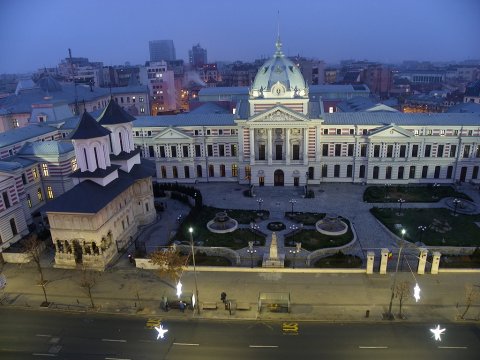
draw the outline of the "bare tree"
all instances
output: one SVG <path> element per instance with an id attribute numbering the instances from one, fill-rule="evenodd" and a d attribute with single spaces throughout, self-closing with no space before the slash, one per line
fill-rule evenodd
<path id="1" fill-rule="evenodd" d="M 168 278 L 174 281 L 174 283 L 177 283 L 185 267 L 188 260 L 188 256 L 182 255 L 176 248 L 172 246 L 172 247 L 161 249 L 153 252 L 148 256 L 153 264 L 159 265 L 158 273 L 160 277 Z"/>
<path id="2" fill-rule="evenodd" d="M 477 286 L 469 284 L 470 285 L 466 285 L 465 290 L 465 299 L 466 307 L 463 313 L 460 317 L 462 318 L 460 319 L 464 319 L 471 306 L 476 300 L 480 298 L 480 289 L 478 285 Z"/>
<path id="3" fill-rule="evenodd" d="M 47 282 L 44 277 L 43 270 L 41 264 L 41 256 L 40 245 L 42 244 L 38 237 L 36 233 L 32 233 L 24 242 L 25 251 L 28 253 L 31 259 L 35 264 L 40 277 L 39 284 L 42 288 L 44 295 L 45 300 L 42 306 L 48 306 L 49 303 L 46 292 L 46 286 Z"/>
<path id="4" fill-rule="evenodd" d="M 81 287 L 85 289 L 86 292 L 89 297 L 91 303 L 91 307 L 95 309 L 95 305 L 93 300 L 92 291 L 96 284 L 97 276 L 95 272 L 94 271 L 83 268 L 82 273 L 82 278 L 80 283 Z"/>
<path id="5" fill-rule="evenodd" d="M 399 302 L 399 318 L 403 319 L 402 308 L 402 307 L 405 301 L 412 297 L 411 283 L 408 281 L 402 281 L 396 285 L 395 292 L 395 297 L 398 298 Z"/>

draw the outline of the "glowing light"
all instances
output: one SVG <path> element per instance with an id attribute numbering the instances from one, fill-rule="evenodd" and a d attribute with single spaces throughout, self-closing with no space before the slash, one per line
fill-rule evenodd
<path id="1" fill-rule="evenodd" d="M 435 340 L 440 341 L 441 341 L 441 336 L 445 331 L 446 330 L 445 328 L 443 329 L 440 328 L 440 325 L 437 325 L 437 327 L 433 329 L 430 329 L 430 330 L 434 335 Z"/>
<path id="2" fill-rule="evenodd" d="M 417 303 L 420 299 L 420 293 L 421 289 L 419 287 L 417 283 L 414 288 L 414 295 L 413 295 Z"/>
<path id="3" fill-rule="evenodd" d="M 158 333 L 157 336 L 157 341 L 159 338 L 163 339 L 166 332 L 168 332 L 168 329 L 164 329 L 162 325 L 161 324 L 157 327 L 155 327 L 155 331 L 156 329 Z"/>
<path id="4" fill-rule="evenodd" d="M 179 281 L 176 286 L 176 294 L 179 299 L 182 293 L 182 283 Z"/>

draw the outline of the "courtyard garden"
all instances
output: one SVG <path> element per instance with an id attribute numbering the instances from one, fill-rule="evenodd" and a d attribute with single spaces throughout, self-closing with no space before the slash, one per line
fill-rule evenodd
<path id="1" fill-rule="evenodd" d="M 416 186 L 412 185 L 393 185 L 371 186 L 367 187 L 363 196 L 363 200 L 370 203 L 398 202 L 399 199 L 403 199 L 406 202 L 437 202 L 443 198 L 452 197 L 460 199 L 471 200 L 466 194 L 456 191 L 453 187 L 448 185 L 444 186 L 439 186 L 432 184 L 428 185 L 420 185 Z"/>
<path id="2" fill-rule="evenodd" d="M 397 209 L 379 208 L 371 208 L 371 213 L 392 232 L 400 236 L 402 227 L 406 230 L 405 239 L 412 242 L 421 242 L 429 246 L 464 246 L 471 247 L 480 245 L 480 215 L 468 215 L 458 214 L 454 215 L 452 211 L 444 208 L 422 209 L 404 209 L 400 215 Z"/>

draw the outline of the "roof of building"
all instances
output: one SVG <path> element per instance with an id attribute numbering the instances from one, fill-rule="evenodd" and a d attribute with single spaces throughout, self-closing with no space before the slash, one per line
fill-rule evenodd
<path id="1" fill-rule="evenodd" d="M 465 96 L 469 96 L 478 97 L 480 96 L 480 80 L 478 80 L 474 82 L 466 87 Z"/>
<path id="2" fill-rule="evenodd" d="M 135 120 L 135 118 L 120 107 L 116 101 L 112 97 L 107 106 L 102 113 L 98 121 L 102 125 L 112 125 L 116 124 L 129 123 Z"/>
<path id="3" fill-rule="evenodd" d="M 199 92 L 199 96 L 208 95 L 210 96 L 215 95 L 248 95 L 249 91 L 249 87 L 205 87 L 207 88 L 202 88 Z"/>
<path id="4" fill-rule="evenodd" d="M 206 102 L 201 105 L 188 113 L 191 114 L 208 114 L 206 113 L 213 114 L 211 113 L 220 114 L 230 114 L 231 112 L 227 109 L 213 102 Z"/>
<path id="5" fill-rule="evenodd" d="M 71 142 L 63 141 L 45 141 L 43 142 L 31 142 L 25 143 L 23 147 L 16 153 L 19 155 L 33 155 L 37 156 L 46 155 L 59 155 L 64 154 L 75 150 Z"/>
<path id="6" fill-rule="evenodd" d="M 81 119 L 77 127 L 70 136 L 70 139 L 74 140 L 83 139 L 90 139 L 105 136 L 111 133 L 111 131 L 101 126 L 86 110 L 83 114 Z"/>
<path id="7" fill-rule="evenodd" d="M 337 104 L 338 109 L 343 112 L 350 112 L 371 111 L 387 111 L 396 112 L 397 110 L 386 105 L 372 101 L 370 98 L 357 96 L 352 98 L 345 100 Z"/>
<path id="8" fill-rule="evenodd" d="M 475 103 L 471 102 L 466 102 L 468 103 L 462 103 L 454 105 L 448 108 L 447 111 L 449 113 L 480 113 L 480 104 Z"/>
<path id="9" fill-rule="evenodd" d="M 411 125 L 415 125 L 419 126 L 424 125 L 447 126 L 478 126 L 480 123 L 480 114 L 443 113 L 437 113 L 433 114 L 425 113 L 412 113 L 390 112 L 367 112 L 345 113 L 338 112 L 329 114 L 325 113 L 323 116 L 325 126 L 326 125 L 385 125 L 393 123 L 400 126 Z"/>
<path id="10" fill-rule="evenodd" d="M 201 114 L 181 114 L 175 115 L 153 116 L 143 116 L 136 119 L 133 123 L 133 127 L 154 127 L 181 126 L 235 126 L 234 120 L 237 115 L 231 114 L 217 114 L 203 113 Z"/>
<path id="11" fill-rule="evenodd" d="M 20 163 L 11 161 L 0 161 L 0 171 L 7 172 L 14 171 L 23 167 Z"/>
<path id="12" fill-rule="evenodd" d="M 17 128 L 13 129 L 2 133 L 0 133 L 0 148 L 3 147 L 8 146 L 40 136 L 53 132 L 57 132 L 56 128 L 48 125 L 42 124 L 34 124 L 25 127 Z"/>

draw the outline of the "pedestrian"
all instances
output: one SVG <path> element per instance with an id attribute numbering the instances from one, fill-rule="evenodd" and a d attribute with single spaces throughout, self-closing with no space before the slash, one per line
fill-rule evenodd
<path id="1" fill-rule="evenodd" d="M 185 303 L 182 302 L 184 301 L 179 301 L 179 308 L 182 313 L 184 312 L 185 308 Z"/>
<path id="2" fill-rule="evenodd" d="M 165 312 L 168 312 L 169 310 L 169 305 L 167 300 L 165 303 Z"/>

